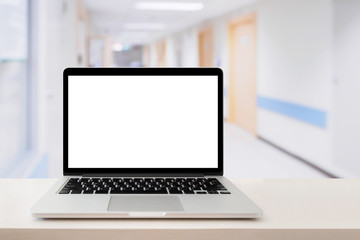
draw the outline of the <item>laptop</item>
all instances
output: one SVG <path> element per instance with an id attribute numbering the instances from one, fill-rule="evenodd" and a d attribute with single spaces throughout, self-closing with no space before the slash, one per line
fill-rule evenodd
<path id="1" fill-rule="evenodd" d="M 31 208 L 32 215 L 39 218 L 259 218 L 262 214 L 261 209 L 241 192 L 234 184 L 223 176 L 223 74 L 220 68 L 66 68 L 63 73 L 64 108 L 63 171 L 64 176 Z"/>

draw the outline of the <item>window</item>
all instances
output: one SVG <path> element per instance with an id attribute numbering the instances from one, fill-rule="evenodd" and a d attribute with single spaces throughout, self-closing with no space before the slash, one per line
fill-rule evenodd
<path id="1" fill-rule="evenodd" d="M 13 174 L 19 162 L 23 160 L 26 153 L 29 149 L 29 133 L 30 118 L 29 103 L 28 68 L 28 39 L 29 11 L 28 0 L 0 0 L 0 177 L 18 176 Z"/>

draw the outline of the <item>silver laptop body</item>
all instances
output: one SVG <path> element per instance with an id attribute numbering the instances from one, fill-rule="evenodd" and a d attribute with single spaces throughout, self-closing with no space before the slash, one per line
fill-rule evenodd
<path id="1" fill-rule="evenodd" d="M 220 68 L 69 68 L 64 70 L 64 175 L 31 209 L 32 216 L 42 218 L 259 218 L 262 214 L 261 209 L 241 192 L 236 186 L 223 176 L 223 74 Z"/>

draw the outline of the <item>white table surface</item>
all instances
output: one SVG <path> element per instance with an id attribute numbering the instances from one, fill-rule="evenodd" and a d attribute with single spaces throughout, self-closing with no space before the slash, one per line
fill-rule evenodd
<path id="1" fill-rule="evenodd" d="M 360 240 L 360 179 L 266 179 L 232 180 L 242 191 L 262 208 L 264 215 L 260 220 L 219 220 L 189 219 L 184 220 L 134 219 L 127 220 L 117 219 L 50 219 L 45 220 L 33 218 L 28 211 L 42 195 L 55 183 L 57 179 L 0 179 L 0 239 L 118 239 L 247 239 L 355 239 Z"/>

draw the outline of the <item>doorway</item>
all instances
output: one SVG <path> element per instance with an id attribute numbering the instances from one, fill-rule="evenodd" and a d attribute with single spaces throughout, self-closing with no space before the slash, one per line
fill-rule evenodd
<path id="1" fill-rule="evenodd" d="M 198 37 L 199 51 L 199 66 L 202 67 L 207 67 L 214 66 L 213 61 L 213 31 L 211 27 L 208 27 L 208 28 L 200 30 L 199 33 Z"/>
<path id="2" fill-rule="evenodd" d="M 230 22 L 228 26 L 229 42 L 229 58 L 230 56 L 229 66 L 229 121 L 238 125 L 248 130 L 256 136 L 256 114 L 257 110 L 256 93 L 256 14 L 250 14 L 234 20 Z"/>
<path id="3" fill-rule="evenodd" d="M 157 55 L 156 62 L 157 66 L 166 66 L 166 41 L 164 40 L 162 40 L 156 43 L 156 57 Z"/>

